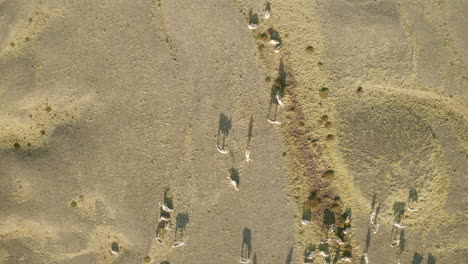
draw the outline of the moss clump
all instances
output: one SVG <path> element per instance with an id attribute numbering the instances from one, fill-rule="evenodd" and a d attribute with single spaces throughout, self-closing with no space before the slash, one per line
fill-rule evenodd
<path id="1" fill-rule="evenodd" d="M 13 146 L 15 149 L 19 149 L 20 148 L 20 144 L 18 143 L 14 143 Z"/>
<path id="2" fill-rule="evenodd" d="M 149 256 L 147 256 L 143 259 L 144 263 L 150 263 L 151 261 L 151 257 Z"/>
<path id="3" fill-rule="evenodd" d="M 53 109 L 49 106 L 45 107 L 45 109 L 47 112 L 51 112 L 52 110 Z"/>
<path id="4" fill-rule="evenodd" d="M 329 121 L 325 123 L 325 128 L 330 129 L 328 128 L 332 128 L 332 126 L 333 126 L 331 122 L 330 123 Z"/>
<path id="5" fill-rule="evenodd" d="M 306 47 L 305 51 L 309 53 L 313 53 L 315 51 L 314 47 L 309 45 L 309 46 Z"/>
<path id="6" fill-rule="evenodd" d="M 326 138 L 328 141 L 332 141 L 335 140 L 335 136 L 332 134 L 328 134 L 326 137 Z"/>
<path id="7" fill-rule="evenodd" d="M 319 94 L 321 98 L 327 98 L 329 93 L 329 89 L 327 87 L 323 87 L 319 90 Z"/>
<path id="8" fill-rule="evenodd" d="M 261 33 L 259 33 L 256 37 L 256 39 L 266 41 L 268 40 L 268 34 L 265 32 Z"/>
<path id="9" fill-rule="evenodd" d="M 322 174 L 322 178 L 324 178 L 330 180 L 334 179 L 335 177 L 335 171 L 331 169 L 328 170 L 327 170 Z"/>
<path id="10" fill-rule="evenodd" d="M 309 197 L 308 201 L 307 202 L 308 207 L 313 211 L 318 211 L 320 209 L 321 205 L 321 200 L 318 196 L 316 192 L 313 192 Z"/>
<path id="11" fill-rule="evenodd" d="M 75 201 L 71 201 L 70 203 L 70 207 L 75 208 L 77 207 L 77 202 Z"/>

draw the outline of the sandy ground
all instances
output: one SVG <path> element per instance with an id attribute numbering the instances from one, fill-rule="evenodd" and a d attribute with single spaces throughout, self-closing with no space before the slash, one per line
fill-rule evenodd
<path id="1" fill-rule="evenodd" d="M 467 22 L 466 0 L 425 1 L 369 0 L 271 1 L 271 19 L 263 19 L 265 1 L 171 1 L 159 0 L 128 3 L 121 1 L 0 1 L 0 207 L 0 263 L 237 263 L 242 254 L 255 263 L 303 263 L 308 246 L 320 247 L 320 240 L 338 234 L 322 230 L 323 212 L 329 206 L 323 198 L 320 212 L 313 212 L 311 225 L 301 225 L 302 210 L 314 187 L 333 198 L 340 197 L 340 215 L 347 208 L 352 210 L 351 233 L 345 237 L 346 247 L 333 243 L 326 247 L 332 263 L 346 263 L 339 259 L 349 251 L 353 263 L 364 263 L 364 252 L 372 263 L 395 263 L 428 264 L 463 263 L 468 257 L 468 199 L 467 192 L 468 150 Z M 282 126 L 266 123 L 273 84 L 281 61 L 286 68 L 286 107 L 277 114 Z M 161 201 L 166 197 L 174 208 L 171 228 L 163 233 L 158 228 Z M 274 27 L 282 37 L 282 50 L 276 54 L 268 43 L 269 27 Z M 249 9 L 260 16 L 260 25 L 254 31 L 247 28 Z M 252 162 L 245 161 L 250 119 L 254 121 L 250 145 Z M 374 235 L 368 216 L 378 210 L 379 231 Z M 403 204 L 418 210 L 397 216 L 394 207 Z M 239 178 L 239 192 L 229 185 L 228 176 Z M 224 140 L 228 155 L 222 155 L 214 145 Z M 114 257 L 110 252 L 112 242 L 119 242 L 120 254 Z M 391 226 L 395 220 L 405 225 L 403 232 Z M 184 247 L 170 248 L 174 241 L 186 241 Z M 335 174 L 330 180 L 321 176 L 327 169 Z M 410 189 L 417 191 L 417 200 L 410 201 Z M 224 133 L 218 133 L 222 116 Z M 156 236 L 163 238 L 164 245 L 157 244 Z M 314 263 L 323 263 L 323 257 L 316 257 Z M 389 247 L 398 238 L 401 244 Z"/>
<path id="2" fill-rule="evenodd" d="M 283 168 L 282 145 L 278 129 L 266 122 L 269 94 L 264 85 L 265 76 L 256 60 L 256 47 L 242 17 L 235 6 L 214 1 L 141 1 L 137 3 L 97 1 L 63 2 L 1 1 L 0 8 L 2 16 L 1 89 L 1 144 L 0 263 L 142 263 L 145 256 L 151 257 L 151 263 L 235 263 L 239 261 L 244 241 L 249 255 L 259 263 L 280 263 L 286 260 L 294 243 L 293 212 L 286 193 L 286 174 Z M 175 210 L 172 226 L 162 237 L 165 243 L 159 246 L 155 240 L 160 210 L 158 205 L 167 189 Z M 225 142 L 230 155 L 222 155 L 215 149 L 221 112 L 233 123 Z M 254 119 L 250 163 L 244 161 L 250 117 Z M 233 189 L 229 182 L 230 169 L 236 169 L 240 177 L 239 192 Z M 109 251 L 114 240 L 121 246 L 119 257 L 113 257 Z M 185 246 L 173 249 L 170 245 L 177 239 L 186 242 Z"/>

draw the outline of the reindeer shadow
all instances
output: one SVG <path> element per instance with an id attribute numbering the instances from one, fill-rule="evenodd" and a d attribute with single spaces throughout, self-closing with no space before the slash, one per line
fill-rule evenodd
<path id="1" fill-rule="evenodd" d="M 312 212 L 310 208 L 309 209 L 305 203 L 303 206 L 302 216 L 302 220 L 305 221 L 307 221 L 309 224 L 312 219 Z"/>
<path id="2" fill-rule="evenodd" d="M 370 228 L 368 228 L 366 237 L 365 248 L 365 253 L 367 253 L 370 245 L 371 239 L 371 232 Z"/>
<path id="3" fill-rule="evenodd" d="M 430 252 L 428 256 L 427 264 L 436 264 L 436 260 L 434 256 L 433 256 Z"/>
<path id="4" fill-rule="evenodd" d="M 279 45 L 280 44 L 282 43 L 282 39 L 278 31 L 272 27 L 270 27 L 267 31 L 270 36 L 271 41 L 272 40 L 275 40 L 279 41 Z"/>
<path id="5" fill-rule="evenodd" d="M 293 247 L 291 247 L 287 256 L 286 261 L 285 259 L 285 264 L 291 264 L 293 256 Z"/>
<path id="6" fill-rule="evenodd" d="M 277 96 L 282 97 L 283 97 L 285 93 L 286 83 L 286 73 L 284 64 L 283 59 L 281 59 L 278 71 L 278 75 L 276 79 L 274 84 L 272 85 L 270 95 L 270 100 L 268 112 L 268 118 L 271 120 L 277 120 L 278 107 L 280 103 L 278 100 Z M 271 28 L 273 31 L 272 32 L 278 32 L 273 29 Z M 271 33 L 269 34 L 272 35 Z M 281 39 L 280 37 L 279 40 Z"/>
<path id="7" fill-rule="evenodd" d="M 219 121 L 219 125 L 217 137 L 217 145 L 221 147 L 220 148 L 224 150 L 225 146 L 225 142 L 227 137 L 228 137 L 229 133 L 232 128 L 232 120 L 222 113 L 220 113 Z M 220 146 L 221 134 L 222 136 L 222 143 Z"/>
<path id="8" fill-rule="evenodd" d="M 164 221 L 160 221 L 157 225 L 156 232 L 156 237 L 161 238 L 164 236 L 166 224 Z"/>
<path id="9" fill-rule="evenodd" d="M 401 230 L 400 233 L 400 238 L 399 236 L 400 242 L 399 244 L 400 254 L 405 250 L 405 245 L 406 241 L 405 234 L 404 230 Z"/>
<path id="10" fill-rule="evenodd" d="M 248 131 L 247 140 L 247 147 L 250 147 L 250 145 L 253 133 L 253 126 L 254 122 L 253 115 L 251 115 L 251 117 L 249 121 Z"/>
<path id="11" fill-rule="evenodd" d="M 276 120 L 277 118 L 278 109 L 279 103 L 276 97 L 276 94 L 277 96 L 279 90 L 278 86 L 274 85 L 271 88 L 271 94 L 267 118 L 271 120 Z"/>
<path id="12" fill-rule="evenodd" d="M 253 260 L 253 264 L 258 264 L 257 256 L 255 252 L 254 254 Z"/>
<path id="13" fill-rule="evenodd" d="M 377 194 L 374 194 L 373 197 L 371 204 L 371 209 L 373 210 L 375 207 L 377 196 Z"/>
<path id="14" fill-rule="evenodd" d="M 340 246 L 339 248 L 338 246 L 335 250 L 335 252 L 333 260 L 333 264 L 336 264 L 338 261 L 340 256 L 341 250 Z"/>
<path id="15" fill-rule="evenodd" d="M 331 211 L 328 209 L 327 209 L 324 211 L 323 222 L 322 232 L 329 229 L 331 225 L 334 225 L 336 220 L 335 218 L 335 214 Z"/>
<path id="16" fill-rule="evenodd" d="M 310 253 L 315 251 L 316 250 L 316 246 L 311 244 L 310 244 L 306 247 L 305 248 L 303 254 L 304 258 L 304 262 L 307 262 L 308 260 L 308 256 Z"/>
<path id="17" fill-rule="evenodd" d="M 239 187 L 240 183 L 240 179 L 239 172 L 236 168 L 232 168 L 230 169 L 229 170 L 230 176 L 228 177 L 232 180 L 236 182 Z"/>
<path id="18" fill-rule="evenodd" d="M 188 213 L 179 213 L 181 214 L 177 214 L 176 219 L 175 239 L 177 242 L 178 238 L 180 240 L 183 238 L 185 229 L 187 224 L 189 223 L 189 217 Z"/>
<path id="19" fill-rule="evenodd" d="M 174 208 L 173 201 L 168 195 L 169 190 L 167 188 L 164 193 L 164 196 L 163 203 L 170 208 Z M 160 211 L 160 216 L 169 217 L 170 219 L 170 213 L 165 211 L 161 208 Z"/>
<path id="20" fill-rule="evenodd" d="M 259 24 L 259 20 L 258 15 L 257 13 L 253 13 L 253 11 L 251 8 L 249 11 L 249 24 L 257 25 Z"/>
<path id="21" fill-rule="evenodd" d="M 243 239 L 241 249 L 241 258 L 248 258 L 250 259 L 252 245 L 251 247 L 251 232 L 249 228 L 244 228 L 243 231 Z"/>
<path id="22" fill-rule="evenodd" d="M 405 208 L 406 204 L 403 202 L 395 202 L 393 206 L 394 215 L 395 219 L 395 221 L 399 223 L 401 220 L 405 212 Z"/>
<path id="23" fill-rule="evenodd" d="M 413 187 L 409 190 L 408 199 L 408 204 L 410 205 L 414 203 L 412 202 L 417 202 L 418 200 L 418 194 L 417 190 Z"/>
<path id="24" fill-rule="evenodd" d="M 416 252 L 415 252 L 413 256 L 413 258 L 411 264 L 421 264 L 423 260 L 423 256 L 420 254 Z"/>

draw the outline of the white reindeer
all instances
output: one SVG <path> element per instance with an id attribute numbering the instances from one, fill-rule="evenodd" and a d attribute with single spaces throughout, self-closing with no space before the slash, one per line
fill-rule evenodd
<path id="1" fill-rule="evenodd" d="M 331 238 L 327 238 L 327 239 L 320 240 L 322 241 L 319 243 L 324 244 L 328 244 L 332 239 Z"/>
<path id="2" fill-rule="evenodd" d="M 307 259 L 313 259 L 315 255 L 315 251 L 310 252 L 307 256 Z"/>
<path id="3" fill-rule="evenodd" d="M 376 212 L 374 211 L 373 211 L 370 216 L 370 223 L 373 224 L 375 223 Z"/>
<path id="4" fill-rule="evenodd" d="M 344 243 L 341 238 L 338 237 L 336 240 L 336 242 L 340 245 L 344 245 Z"/>
<path id="5" fill-rule="evenodd" d="M 306 219 L 302 219 L 302 223 L 301 221 L 302 225 L 307 225 L 311 222 L 310 221 Z"/>
<path id="6" fill-rule="evenodd" d="M 231 184 L 237 192 L 238 191 L 239 191 L 238 187 L 238 183 L 230 177 L 227 177 L 229 180 Z"/>
<path id="7" fill-rule="evenodd" d="M 245 152 L 246 157 L 246 161 L 248 162 L 252 161 L 250 158 L 250 154 L 251 150 L 250 152 L 250 147 L 247 147 L 246 150 L 246 154 Z"/>
<path id="8" fill-rule="evenodd" d="M 159 202 L 159 206 L 161 207 L 163 211 L 170 213 L 174 212 L 174 210 L 168 207 L 167 204 L 162 204 L 164 203 Z"/>
<path id="9" fill-rule="evenodd" d="M 239 261 L 241 263 L 245 264 L 250 263 L 250 259 L 248 258 L 241 257 Z"/>
<path id="10" fill-rule="evenodd" d="M 398 228 L 399 229 L 404 229 L 405 227 L 403 224 L 395 222 L 393 225 L 394 226 Z"/>
<path id="11" fill-rule="evenodd" d="M 157 237 L 155 239 L 158 243 L 163 244 L 163 240 L 161 238 Z"/>
<path id="12" fill-rule="evenodd" d="M 400 244 L 400 239 L 397 239 L 393 240 L 393 241 L 391 245 L 391 247 L 394 247 Z"/>
<path id="13" fill-rule="evenodd" d="M 172 248 L 180 247 L 185 245 L 185 242 L 175 242 L 172 246 Z"/>
<path id="14" fill-rule="evenodd" d="M 320 255 L 326 257 L 330 256 L 329 255 L 328 253 L 324 251 L 320 251 L 319 254 Z"/>
<path id="15" fill-rule="evenodd" d="M 348 257 L 344 257 L 340 259 L 343 261 L 346 262 L 351 262 L 351 259 Z"/>
<path id="16" fill-rule="evenodd" d="M 351 228 L 350 227 L 346 228 L 343 232 L 345 234 L 349 234 L 351 232 Z"/>
<path id="17" fill-rule="evenodd" d="M 115 256 L 119 255 L 119 251 L 117 250 L 113 250 L 115 249 L 111 248 L 110 252 Z"/>
<path id="18" fill-rule="evenodd" d="M 270 11 L 267 10 L 265 13 L 264 17 L 265 19 L 269 19 L 271 14 L 270 15 Z"/>
<path id="19" fill-rule="evenodd" d="M 374 224 L 373 229 L 373 234 L 376 234 L 377 233 L 379 228 L 379 224 Z"/>
<path id="20" fill-rule="evenodd" d="M 346 218 L 345 223 L 349 223 L 351 219 L 351 215 L 348 215 Z"/>
<path id="21" fill-rule="evenodd" d="M 280 121 L 276 120 L 267 119 L 268 122 L 275 125 L 279 125 L 282 123 Z"/>
<path id="22" fill-rule="evenodd" d="M 279 53 L 281 51 L 282 47 L 281 45 L 277 45 L 274 50 L 275 53 Z"/>
<path id="23" fill-rule="evenodd" d="M 255 24 L 251 23 L 253 24 L 248 24 L 248 28 L 252 30 L 257 29 L 258 25 L 256 24 Z"/>
<path id="24" fill-rule="evenodd" d="M 222 154 L 226 154 L 225 155 L 229 154 L 229 151 L 221 148 L 218 144 L 216 146 L 218 151 Z"/>
<path id="25" fill-rule="evenodd" d="M 365 264 L 368 264 L 369 263 L 368 254 L 366 253 L 362 254 L 364 255 L 364 258 Z"/>
<path id="26" fill-rule="evenodd" d="M 280 106 L 280 107 L 284 108 L 284 104 L 282 100 L 281 99 L 280 95 L 278 94 L 276 94 L 276 98 L 278 102 L 278 103 Z"/>
<path id="27" fill-rule="evenodd" d="M 160 219 L 160 223 L 161 221 L 170 222 L 170 217 L 161 216 Z"/>
<path id="28" fill-rule="evenodd" d="M 331 224 L 329 230 L 329 232 L 334 232 L 334 224 Z"/>
<path id="29" fill-rule="evenodd" d="M 411 212 L 418 211 L 418 209 L 416 208 L 406 208 L 406 210 Z"/>
<path id="30" fill-rule="evenodd" d="M 275 39 L 270 39 L 269 44 L 275 46 L 279 44 L 281 43 L 277 40 Z"/>

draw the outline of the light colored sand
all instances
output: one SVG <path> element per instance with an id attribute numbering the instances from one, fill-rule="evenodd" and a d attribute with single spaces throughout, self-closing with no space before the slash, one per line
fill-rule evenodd
<path id="1" fill-rule="evenodd" d="M 76 2 L 48 1 L 42 4 L 31 2 L 2 1 L 1 5 L 11 18 L 6 41 L 2 41 L 1 70 L 1 185 L 0 222 L 13 225 L 20 218 L 23 224 L 18 232 L 1 229 L 0 247 L 2 263 L 142 263 L 144 257 L 150 256 L 153 263 L 236 263 L 240 258 L 244 227 L 251 231 L 251 259 L 255 255 L 258 263 L 284 262 L 294 243 L 293 212 L 286 193 L 286 175 L 283 165 L 281 136 L 277 128 L 266 122 L 269 93 L 264 86 L 264 75 L 256 59 L 256 46 L 235 5 L 221 5 L 215 1 L 160 1 L 146 1 L 138 3 L 96 1 Z M 165 189 L 174 202 L 173 227 L 164 235 L 165 245 L 154 246 L 159 213 L 158 202 L 163 200 Z M 220 112 L 231 118 L 233 126 L 227 139 L 227 147 L 233 155 L 225 156 L 217 152 L 215 146 Z M 182 238 L 187 244 L 180 248 L 169 248 L 175 239 L 176 218 L 188 213 L 188 222 Z M 249 119 L 254 116 L 251 163 L 244 162 Z M 231 188 L 227 179 L 231 167 L 239 170 L 241 188 L 238 192 Z M 35 10 L 40 10 L 45 22 L 39 31 L 27 24 L 30 16 L 36 21 Z M 112 241 L 118 241 L 122 249 L 118 258 L 112 257 L 109 251 Z M 44 226 L 54 231 L 46 235 L 28 232 L 38 226 Z M 10 42 L 21 40 L 29 32 L 34 32 L 29 41 L 11 46 Z"/>
<path id="2" fill-rule="evenodd" d="M 459 263 L 468 257 L 467 173 L 468 89 L 466 78 L 467 48 L 466 0 L 427 1 L 273 0 L 271 17 L 253 31 L 247 30 L 248 10 L 261 13 L 265 1 L 172 1 L 158 0 L 138 2 L 77 1 L 68 3 L 55 0 L 45 2 L 1 0 L 0 8 L 0 223 L 0 263 L 141 263 L 147 255 L 153 263 L 236 263 L 240 257 L 244 230 L 250 230 L 251 256 L 254 263 L 302 263 L 305 246 L 318 244 L 323 235 L 318 225 L 322 219 L 316 219 L 308 226 L 300 226 L 302 206 L 310 194 L 311 181 L 303 175 L 308 171 L 302 155 L 312 155 L 317 177 L 326 169 L 334 169 L 336 176 L 326 190 L 341 198 L 342 208 L 351 207 L 353 214 L 351 240 L 354 263 L 360 263 L 369 236 L 368 252 L 371 263 L 415 263 L 420 254 L 424 263 Z M 281 58 L 286 67 L 288 83 L 296 94 L 305 122 L 301 128 L 312 139 L 306 154 L 293 136 L 286 120 L 300 110 L 288 112 L 280 111 L 279 118 L 285 125 L 283 130 L 266 122 L 271 84 L 264 81 L 266 76 L 276 78 Z M 392 228 L 394 202 L 407 202 L 410 187 L 416 188 L 419 194 L 418 212 L 405 212 L 404 246 L 391 248 L 390 243 L 397 233 Z M 163 236 L 164 246 L 155 241 L 159 213 L 158 202 L 163 200 L 165 189 L 174 202 L 173 227 Z M 230 117 L 233 125 L 226 142 L 230 155 L 221 155 L 215 148 L 220 113 Z M 273 47 L 256 37 L 272 26 L 282 35 L 283 47 L 280 53 L 273 53 Z M 378 218 L 380 229 L 378 234 L 367 236 L 373 195 L 382 206 Z M 244 161 L 249 119 L 254 118 L 251 164 Z M 234 167 L 240 174 L 240 191 L 234 191 L 226 178 Z M 175 219 L 182 219 L 186 214 L 188 218 L 183 237 L 176 229 Z M 115 240 L 121 245 L 120 257 L 113 257 L 109 250 Z M 188 245 L 174 249 L 169 246 L 176 240 L 184 240 Z M 328 97 L 318 91 L 328 87 Z M 285 97 L 284 102 L 289 105 L 294 98 Z M 306 51 L 306 46 L 313 46 L 314 52 Z"/>

